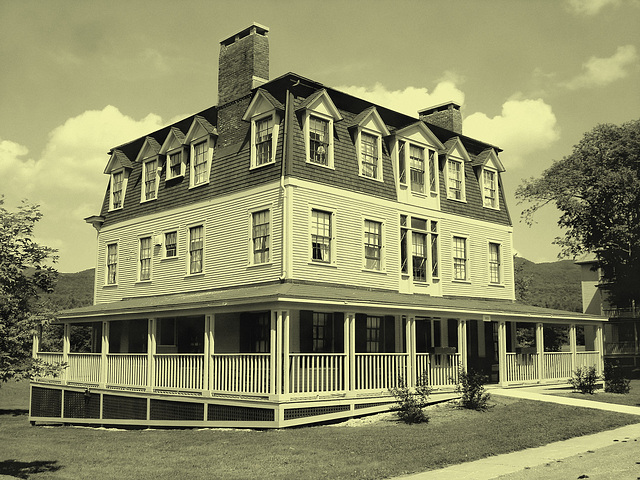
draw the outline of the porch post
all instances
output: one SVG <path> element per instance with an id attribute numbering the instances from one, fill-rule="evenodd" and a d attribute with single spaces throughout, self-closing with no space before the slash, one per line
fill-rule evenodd
<path id="1" fill-rule="evenodd" d="M 277 395 L 276 385 L 277 387 L 276 378 L 277 366 L 276 366 L 277 334 L 277 319 L 276 321 L 277 312 L 273 311 L 271 313 L 270 345 L 270 395 Z"/>
<path id="2" fill-rule="evenodd" d="M 500 320 L 498 324 L 498 350 L 499 372 L 499 381 L 500 385 L 504 386 L 507 384 L 506 379 L 506 323 L 504 320 Z"/>
<path id="3" fill-rule="evenodd" d="M 39 326 L 37 331 L 33 334 L 32 351 L 32 356 L 35 360 L 38 356 L 39 348 L 41 336 L 42 328 L 42 326 Z"/>
<path id="4" fill-rule="evenodd" d="M 147 382 L 146 391 L 153 391 L 155 384 L 155 365 L 156 343 L 156 339 L 157 319 L 153 318 L 148 318 L 148 336 L 147 359 Z"/>
<path id="5" fill-rule="evenodd" d="M 403 320 L 405 333 L 405 348 L 407 356 L 405 385 L 408 387 L 413 387 L 416 385 L 416 381 L 413 369 L 412 352 L 415 350 L 412 344 L 411 327 L 411 318 L 404 315 L 402 315 L 401 318 Z"/>
<path id="6" fill-rule="evenodd" d="M 283 384 L 282 380 L 283 374 L 282 354 L 283 350 L 283 318 L 282 311 L 278 311 L 275 313 L 276 317 L 276 349 L 275 354 L 276 366 L 276 375 L 275 379 L 276 383 L 276 389 L 275 393 L 278 395 L 282 393 L 282 388 Z"/>
<path id="7" fill-rule="evenodd" d="M 100 380 L 100 384 L 101 388 L 106 388 L 108 371 L 108 364 L 109 342 L 109 325 L 110 325 L 108 321 L 103 321 L 102 324 L 101 349 L 101 357 Z"/>
<path id="8" fill-rule="evenodd" d="M 415 316 L 409 317 L 410 334 L 411 342 L 410 359 L 412 368 L 413 376 L 412 380 L 414 385 L 417 385 L 418 381 L 417 364 L 417 344 L 416 327 Z"/>
<path id="9" fill-rule="evenodd" d="M 63 362 L 69 364 L 70 342 L 70 323 L 63 323 Z M 66 368 L 61 377 L 61 383 L 66 385 L 69 380 L 69 368 Z"/>
<path id="10" fill-rule="evenodd" d="M 282 394 L 287 395 L 290 393 L 289 387 L 290 365 L 290 333 L 289 335 L 290 327 L 290 313 L 288 310 L 281 312 L 283 323 L 282 334 L 283 338 L 282 345 L 282 353 L 283 365 L 282 369 L 283 373 L 283 389 Z"/>
<path id="11" fill-rule="evenodd" d="M 569 335 L 570 346 L 571 358 L 571 367 L 572 365 L 571 371 L 572 373 L 576 371 L 577 365 L 577 342 L 576 329 L 576 325 L 572 323 L 570 326 Z"/>
<path id="12" fill-rule="evenodd" d="M 467 337 L 466 333 L 467 325 L 467 321 L 462 319 L 458 319 L 457 329 L 458 343 L 458 352 L 460 355 L 460 366 L 467 372 L 468 352 Z"/>
<path id="13" fill-rule="evenodd" d="M 349 313 L 347 314 L 349 321 L 349 368 L 350 366 L 349 373 L 349 390 L 353 393 L 356 389 L 356 371 L 355 348 L 355 313 Z"/>
<path id="14" fill-rule="evenodd" d="M 214 315 L 205 315 L 204 329 L 203 336 L 204 334 L 203 368 L 203 381 L 202 386 L 205 396 L 210 396 L 211 394 L 212 375 L 211 360 L 211 353 L 213 345 L 211 331 L 212 333 L 212 324 Z"/>
<path id="15" fill-rule="evenodd" d="M 350 330 L 350 318 L 348 314 L 343 315 L 343 350 L 344 356 L 343 385 L 343 390 L 348 391 L 350 390 L 350 372 L 351 368 L 350 355 L 350 347 L 351 343 Z"/>
<path id="16" fill-rule="evenodd" d="M 538 379 L 540 384 L 545 377 L 544 374 L 544 340 L 543 329 L 544 327 L 542 323 L 536 323 L 536 341 L 537 355 Z"/>
<path id="17" fill-rule="evenodd" d="M 603 375 L 604 367 L 604 362 L 603 358 L 604 354 L 603 329 L 603 323 L 599 323 L 596 328 L 596 346 L 599 352 L 598 361 L 598 375 L 601 376 Z"/>

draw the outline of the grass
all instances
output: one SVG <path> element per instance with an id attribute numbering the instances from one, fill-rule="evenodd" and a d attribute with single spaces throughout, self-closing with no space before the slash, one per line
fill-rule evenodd
<path id="1" fill-rule="evenodd" d="M 566 389 L 557 389 L 549 390 L 546 394 L 596 401 L 624 405 L 635 406 L 640 407 L 640 379 L 636 379 L 630 381 L 630 392 L 627 394 L 618 394 L 605 392 L 601 389 L 596 391 L 593 395 L 583 394 L 579 392 L 573 391 L 570 387 Z"/>
<path id="2" fill-rule="evenodd" d="M 446 405 L 429 407 L 430 423 L 410 426 L 399 423 L 392 414 L 377 422 L 356 422 L 359 426 L 321 426 L 267 431 L 218 429 L 150 430 L 130 430 L 64 427 L 30 427 L 26 413 L 28 392 L 26 383 L 9 383 L 0 387 L 0 473 L 35 480 L 45 479 L 130 478 L 157 480 L 181 478 L 200 479 L 302 478 L 309 479 L 375 479 L 427 470 L 613 428 L 639 421 L 638 417 L 601 411 L 590 411 L 586 416 L 583 410 L 561 405 L 505 398 L 492 399 L 493 406 L 486 412 L 459 410 Z"/>

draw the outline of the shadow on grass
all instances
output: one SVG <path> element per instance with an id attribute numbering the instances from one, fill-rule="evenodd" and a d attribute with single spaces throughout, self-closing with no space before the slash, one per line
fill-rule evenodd
<path id="1" fill-rule="evenodd" d="M 59 465 L 58 466 L 57 461 L 44 461 L 22 462 L 14 460 L 7 460 L 3 461 L 0 461 L 0 475 L 9 475 L 23 479 L 28 479 L 30 475 L 49 472 L 55 472 L 61 469 L 63 467 Z"/>
<path id="2" fill-rule="evenodd" d="M 17 416 L 26 415 L 29 413 L 28 409 L 0 409 L 0 415 L 8 415 Z"/>

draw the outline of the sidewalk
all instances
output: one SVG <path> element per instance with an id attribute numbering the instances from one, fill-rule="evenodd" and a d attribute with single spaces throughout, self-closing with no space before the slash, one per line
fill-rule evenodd
<path id="1" fill-rule="evenodd" d="M 572 478 L 577 478 L 588 473 L 577 469 L 591 469 L 586 478 L 593 479 L 633 479 L 640 478 L 640 423 L 611 430 L 555 442 L 542 446 L 486 458 L 431 471 L 399 477 L 396 480 L 488 480 L 503 477 L 510 480 Z M 640 407 L 636 407 L 549 395 L 540 393 L 545 387 L 530 387 L 526 388 L 505 389 L 497 388 L 490 391 L 491 395 L 506 396 L 590 408 L 637 415 L 640 422 Z"/>

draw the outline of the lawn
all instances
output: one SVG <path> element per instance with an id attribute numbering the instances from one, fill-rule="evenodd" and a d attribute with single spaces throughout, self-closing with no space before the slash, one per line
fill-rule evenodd
<path id="1" fill-rule="evenodd" d="M 630 381 L 630 392 L 627 394 L 618 394 L 605 392 L 601 389 L 596 391 L 593 395 L 585 394 L 573 391 L 570 386 L 565 389 L 555 389 L 544 392 L 547 394 L 588 400 L 640 407 L 640 379 L 636 379 Z"/>
<path id="2" fill-rule="evenodd" d="M 638 417 L 601 411 L 587 411 L 572 407 L 506 398 L 496 398 L 491 409 L 485 413 L 459 410 L 445 404 L 429 408 L 431 420 L 428 424 L 409 426 L 398 423 L 391 414 L 378 416 L 376 421 L 350 421 L 345 424 L 264 431 L 221 429 L 128 430 L 73 427 L 30 427 L 26 413 L 26 384 L 9 383 L 0 387 L 0 473 L 38 480 L 43 479 L 131 478 L 156 480 L 181 478 L 200 479 L 304 478 L 309 479 L 376 479 L 426 470 L 543 444 L 637 422 Z"/>

